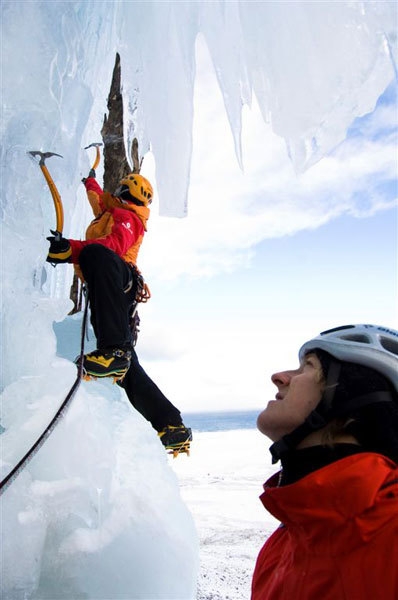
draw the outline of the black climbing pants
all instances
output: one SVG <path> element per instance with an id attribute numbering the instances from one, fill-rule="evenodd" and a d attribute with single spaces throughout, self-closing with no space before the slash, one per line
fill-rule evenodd
<path id="1" fill-rule="evenodd" d="M 135 300 L 136 284 L 126 293 L 125 291 L 131 283 L 133 270 L 127 263 L 111 250 L 100 244 L 90 244 L 81 251 L 79 258 L 79 263 L 85 280 L 87 284 L 91 315 L 91 321 L 97 340 L 97 348 L 129 348 L 132 344 L 131 333 L 129 325 L 129 316 Z"/>
<path id="2" fill-rule="evenodd" d="M 132 337 L 130 326 L 130 315 L 134 306 L 137 287 L 133 269 L 115 253 L 104 246 L 99 244 L 90 244 L 81 251 L 79 258 L 79 263 L 85 280 L 87 284 L 91 315 L 91 321 L 97 340 L 97 348 L 127 348 L 131 350 L 132 355 L 130 368 L 120 385 L 125 390 L 129 400 L 135 409 L 159 431 L 168 425 L 178 425 L 182 424 L 180 412 L 166 397 L 146 373 L 139 363 L 137 355 L 133 348 Z"/>
<path id="3" fill-rule="evenodd" d="M 157 386 L 150 378 L 139 363 L 137 355 L 133 349 L 130 369 L 120 384 L 125 390 L 130 402 L 139 413 L 146 419 L 151 422 L 152 427 L 159 432 L 167 425 L 177 426 L 182 424 L 180 411 L 172 404 Z"/>

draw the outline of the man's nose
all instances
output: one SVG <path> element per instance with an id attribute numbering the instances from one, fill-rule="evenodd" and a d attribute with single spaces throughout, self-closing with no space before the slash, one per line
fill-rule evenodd
<path id="1" fill-rule="evenodd" d="M 291 371 L 282 371 L 284 372 L 279 372 L 275 373 L 271 376 L 271 380 L 277 387 L 287 385 L 289 384 L 291 376 L 290 375 Z"/>

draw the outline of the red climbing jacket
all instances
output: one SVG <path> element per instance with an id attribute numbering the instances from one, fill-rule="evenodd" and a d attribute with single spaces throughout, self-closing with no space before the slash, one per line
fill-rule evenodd
<path id="1" fill-rule="evenodd" d="M 103 191 L 94 178 L 88 178 L 85 182 L 87 193 L 95 218 L 87 228 L 85 241 L 69 240 L 72 248 L 72 262 L 78 265 L 80 252 L 84 246 L 94 243 L 103 245 L 116 253 L 128 263 L 136 266 L 138 253 L 146 228 L 146 224 L 150 214 L 149 208 L 142 206 L 137 206 L 130 203 L 124 203 L 109 193 Z"/>
<path id="2" fill-rule="evenodd" d="M 266 509 L 279 520 L 282 524 L 265 543 L 258 557 L 252 581 L 252 600 L 398 600 L 398 465 L 385 457 L 374 453 L 362 453 L 347 457 L 315 471 L 290 485 L 277 487 L 278 475 L 274 475 L 265 485 L 261 499 Z"/>

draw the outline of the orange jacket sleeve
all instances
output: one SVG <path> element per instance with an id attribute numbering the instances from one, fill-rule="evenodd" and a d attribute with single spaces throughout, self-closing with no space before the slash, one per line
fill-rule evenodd
<path id="1" fill-rule="evenodd" d="M 87 196 L 91 206 L 95 219 L 103 212 L 104 208 L 101 202 L 101 196 L 103 192 L 102 188 L 99 185 L 95 178 L 87 178 L 84 183 L 86 190 Z"/>

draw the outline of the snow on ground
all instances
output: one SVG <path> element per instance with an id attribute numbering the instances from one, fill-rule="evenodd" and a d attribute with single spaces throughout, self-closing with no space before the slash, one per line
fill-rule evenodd
<path id="1" fill-rule="evenodd" d="M 279 523 L 265 511 L 259 499 L 264 481 L 278 468 L 272 467 L 267 441 L 256 429 L 221 432 L 195 432 L 190 457 L 180 456 L 176 459 L 170 458 L 171 465 L 179 478 L 182 496 L 193 515 L 200 540 L 200 572 L 198 584 L 197 600 L 241 600 L 250 598 L 251 579 L 257 554 L 266 539 Z"/>

